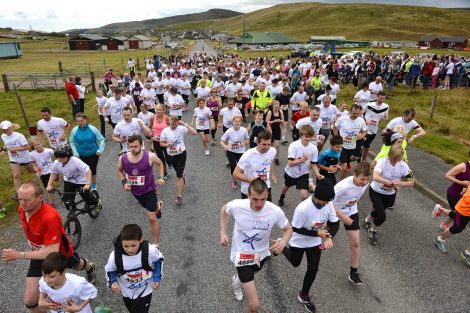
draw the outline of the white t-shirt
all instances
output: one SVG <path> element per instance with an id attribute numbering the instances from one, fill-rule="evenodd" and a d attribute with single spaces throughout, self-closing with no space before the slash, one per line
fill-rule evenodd
<path id="1" fill-rule="evenodd" d="M 322 120 L 322 124 L 321 128 L 324 129 L 331 129 L 332 123 L 333 125 L 336 120 L 338 115 L 338 111 L 337 107 L 331 104 L 327 107 L 322 106 L 324 105 L 317 105 L 317 106 L 320 110 L 320 119 Z"/>
<path id="2" fill-rule="evenodd" d="M 209 108 L 205 106 L 202 110 L 198 107 L 195 108 L 193 116 L 197 117 L 195 121 L 196 125 L 196 129 L 199 130 L 205 130 L 209 129 L 210 125 L 210 117 L 212 117 L 212 113 L 210 109 Z"/>
<path id="3" fill-rule="evenodd" d="M 334 206 L 332 201 L 329 202 L 319 210 L 312 202 L 312 196 L 311 196 L 300 203 L 295 210 L 292 221 L 292 227 L 299 228 L 305 228 L 309 230 L 325 230 L 327 226 L 327 222 L 337 222 L 338 218 L 335 211 Z M 313 237 L 300 234 L 293 232 L 292 236 L 289 242 L 289 246 L 300 248 L 308 248 L 318 246 L 322 243 L 321 237 Z"/>
<path id="4" fill-rule="evenodd" d="M 217 82 L 218 81 L 213 81 L 213 83 L 212 88 L 216 88 L 217 90 L 217 96 L 222 97 L 225 95 L 225 85 L 223 81 Z"/>
<path id="5" fill-rule="evenodd" d="M 246 85 L 241 85 L 241 88 L 243 97 L 250 98 L 251 98 L 251 92 L 254 88 L 254 87 L 248 84 L 244 84 Z"/>
<path id="6" fill-rule="evenodd" d="M 339 129 L 339 134 L 343 139 L 343 148 L 348 149 L 356 149 L 356 143 L 357 137 L 362 131 L 366 131 L 367 127 L 364 118 L 356 118 L 355 120 L 351 120 L 349 116 L 339 118 L 335 123 L 335 127 Z"/>
<path id="7" fill-rule="evenodd" d="M 389 107 L 387 103 L 382 103 L 379 107 L 376 102 L 369 102 L 364 108 L 364 118 L 365 118 L 368 130 L 368 134 L 377 134 L 378 130 L 378 126 L 381 121 L 388 118 L 388 111 Z"/>
<path id="8" fill-rule="evenodd" d="M 151 88 L 147 89 L 148 88 L 145 88 L 141 90 L 140 95 L 143 99 L 143 104 L 146 104 L 150 110 L 155 108 L 155 104 L 156 94 L 155 89 Z"/>
<path id="9" fill-rule="evenodd" d="M 339 84 L 334 84 L 333 86 L 330 82 L 331 91 L 331 95 L 335 96 L 335 99 L 340 91 L 340 87 Z"/>
<path id="10" fill-rule="evenodd" d="M 268 86 L 267 88 L 271 93 L 273 99 L 278 95 L 282 93 L 283 88 L 282 85 L 278 83 L 276 86 L 271 86 L 273 85 Z"/>
<path id="11" fill-rule="evenodd" d="M 182 106 L 185 103 L 183 98 L 179 94 L 173 95 L 169 94 L 168 97 L 168 106 L 170 109 L 170 115 L 181 116 L 182 116 Z"/>
<path id="12" fill-rule="evenodd" d="M 154 117 L 154 113 L 147 111 L 148 112 L 144 114 L 141 110 L 138 115 L 138 119 L 142 120 L 144 124 L 144 125 L 148 127 L 151 119 Z"/>
<path id="13" fill-rule="evenodd" d="M 341 210 L 346 216 L 350 216 L 358 212 L 357 203 L 367 189 L 369 184 L 363 187 L 355 185 L 353 181 L 354 176 L 350 176 L 337 183 L 334 187 L 335 193 L 335 197 L 333 201 L 337 208 Z"/>
<path id="14" fill-rule="evenodd" d="M 238 82 L 235 86 L 233 83 L 229 83 L 226 87 L 225 89 L 227 96 L 228 97 L 235 98 L 238 91 L 242 89 L 242 85 L 239 83 Z"/>
<path id="15" fill-rule="evenodd" d="M 411 120 L 410 122 L 406 123 L 402 117 L 396 117 L 389 122 L 387 126 L 388 129 L 393 130 L 398 126 L 402 126 L 405 128 L 406 134 L 407 135 L 410 131 L 414 129 L 415 130 L 421 127 L 418 122 L 414 121 L 416 120 Z"/>
<path id="16" fill-rule="evenodd" d="M 137 118 L 132 118 L 131 122 L 127 122 L 124 120 L 120 120 L 122 121 L 118 122 L 114 129 L 114 134 L 119 135 L 120 138 L 125 140 L 122 144 L 122 152 L 126 152 L 129 150 L 128 145 L 127 139 L 131 136 L 134 135 L 142 135 L 142 131 Z"/>
<path id="17" fill-rule="evenodd" d="M 52 117 L 48 122 L 42 119 L 37 123 L 38 130 L 44 133 L 48 140 L 50 147 L 53 149 L 68 142 L 65 140 L 59 140 L 60 137 L 64 135 L 65 127 L 69 124 L 64 119 L 56 117 Z"/>
<path id="18" fill-rule="evenodd" d="M 52 174 L 63 174 L 64 178 L 64 181 L 70 182 L 70 183 L 82 185 L 86 184 L 86 175 L 89 169 L 89 166 L 77 157 L 72 156 L 69 160 L 65 165 L 57 160 L 55 160 L 52 166 L 51 171 Z"/>
<path id="19" fill-rule="evenodd" d="M 105 116 L 109 115 L 109 107 L 107 111 L 105 108 L 105 104 L 107 100 L 108 99 L 104 96 L 100 97 L 95 97 L 98 108 L 98 111 L 99 115 Z"/>
<path id="20" fill-rule="evenodd" d="M 162 79 L 158 79 L 158 78 L 153 81 L 152 86 L 155 90 L 155 93 L 158 94 L 163 94 L 165 91 L 165 83 Z"/>
<path id="21" fill-rule="evenodd" d="M 377 97 L 377 93 L 381 91 L 383 91 L 383 85 L 382 83 L 378 83 L 378 84 L 374 81 L 375 82 L 371 82 L 369 85 L 370 94 L 369 101 L 376 101 Z"/>
<path id="22" fill-rule="evenodd" d="M 178 86 L 178 92 L 183 95 L 187 95 L 189 96 L 191 92 L 191 86 L 190 81 L 186 80 L 181 80 L 181 81 Z"/>
<path id="23" fill-rule="evenodd" d="M 223 123 L 223 127 L 224 125 L 227 129 L 228 128 L 232 127 L 232 123 L 233 123 L 232 119 L 234 115 L 237 116 L 242 116 L 242 115 L 239 109 L 235 107 L 234 106 L 231 110 L 227 107 L 225 107 L 219 112 L 219 116 L 222 117 Z"/>
<path id="24" fill-rule="evenodd" d="M 34 150 L 29 153 L 30 159 L 30 161 L 34 161 L 36 163 L 37 167 L 41 169 L 41 173 L 37 176 L 50 174 L 53 162 L 54 150 L 49 148 L 44 148 L 44 152 L 40 153 L 35 150 Z"/>
<path id="25" fill-rule="evenodd" d="M 4 143 L 4 147 L 9 148 L 18 148 L 28 144 L 28 142 L 25 137 L 25 136 L 20 133 L 16 132 L 12 132 L 9 136 L 4 133 L 1 135 L 1 139 L 2 139 Z M 9 160 L 10 162 L 23 163 L 29 163 L 29 153 L 26 149 L 22 151 L 17 151 L 16 153 L 12 153 L 8 150 Z"/>
<path id="26" fill-rule="evenodd" d="M 288 159 L 298 160 L 302 158 L 307 152 L 310 156 L 310 160 L 302 162 L 301 164 L 293 166 L 292 167 L 288 165 L 285 167 L 285 171 L 289 176 L 293 178 L 297 178 L 301 176 L 309 173 L 310 163 L 316 163 L 318 158 L 318 150 L 313 143 L 309 142 L 307 146 L 305 146 L 301 143 L 301 139 L 293 142 L 289 145 L 288 152 Z"/>
<path id="27" fill-rule="evenodd" d="M 174 86 L 175 82 L 176 81 L 172 78 L 166 78 L 166 77 L 162 79 L 163 83 L 166 86 L 164 87 L 169 87 Z"/>
<path id="28" fill-rule="evenodd" d="M 368 104 L 369 100 L 371 97 L 371 92 L 368 90 L 364 91 L 363 88 L 356 93 L 354 97 L 356 100 L 356 104 L 361 106 L 364 109 L 367 104 Z"/>
<path id="29" fill-rule="evenodd" d="M 180 154 L 186 150 L 184 142 L 184 135 L 189 131 L 186 127 L 179 125 L 174 130 L 170 127 L 166 127 L 162 132 L 160 136 L 160 140 L 165 142 L 170 145 L 166 149 L 167 153 L 171 156 L 175 155 Z"/>
<path id="30" fill-rule="evenodd" d="M 403 161 L 398 162 L 395 166 L 392 166 L 388 158 L 386 157 L 377 161 L 377 163 L 374 169 L 374 172 L 378 172 L 384 179 L 389 180 L 399 180 L 403 177 L 408 175 L 411 171 L 407 163 Z M 371 184 L 371 188 L 375 191 L 382 194 L 388 195 L 392 195 L 396 192 L 393 186 L 383 184 L 373 180 Z"/>
<path id="31" fill-rule="evenodd" d="M 232 127 L 231 127 L 222 135 L 221 140 L 228 143 L 228 149 L 226 150 L 236 153 L 240 154 L 245 152 L 245 146 L 241 146 L 241 143 L 245 141 L 245 140 L 249 140 L 249 135 L 246 128 L 242 127 L 237 131 Z"/>
<path id="32" fill-rule="evenodd" d="M 226 203 L 226 213 L 233 216 L 234 220 L 234 226 L 232 240 L 230 259 L 234 264 L 237 252 L 252 253 L 257 253 L 260 257 L 260 261 L 270 255 L 269 249 L 271 232 L 274 225 L 278 225 L 281 229 L 285 228 L 289 223 L 282 209 L 267 200 L 265 206 L 259 211 L 255 211 L 250 208 L 250 199 L 237 199 Z"/>
<path id="33" fill-rule="evenodd" d="M 130 102 L 127 98 L 122 97 L 118 100 L 115 99 L 115 97 L 111 97 L 106 101 L 105 106 L 106 110 L 109 110 L 111 118 L 112 123 L 117 123 L 123 119 L 122 114 L 122 109 L 127 106 L 128 106 Z"/>
<path id="34" fill-rule="evenodd" d="M 293 111 L 297 111 L 301 109 L 300 108 L 299 103 L 307 100 L 308 98 L 308 96 L 306 92 L 300 93 L 297 90 L 292 96 L 290 101 L 292 105 L 291 104 L 291 108 Z"/>
<path id="35" fill-rule="evenodd" d="M 322 128 L 323 122 L 321 118 L 313 122 L 309 116 L 307 117 L 305 117 L 298 120 L 296 124 L 296 128 L 299 130 L 304 125 L 310 125 L 313 129 L 316 135 L 318 135 L 321 128 Z"/>
<path id="36" fill-rule="evenodd" d="M 60 304 L 67 304 L 70 299 L 77 305 L 79 305 L 85 301 L 97 298 L 97 288 L 91 284 L 83 277 L 69 273 L 65 273 L 66 280 L 65 284 L 59 289 L 54 289 L 48 286 L 42 277 L 39 282 L 39 291 L 47 295 L 53 303 Z M 93 313 L 91 306 L 88 303 L 82 310 L 78 311 L 80 313 Z M 57 310 L 50 310 L 47 312 L 56 313 L 64 313 L 62 309 Z"/>
<path id="37" fill-rule="evenodd" d="M 153 291 L 152 285 L 153 281 L 153 272 L 149 272 L 141 268 L 142 266 L 142 250 L 135 255 L 131 256 L 124 254 L 122 254 L 123 267 L 126 273 L 117 277 L 117 281 L 121 289 L 121 292 L 124 297 L 135 299 L 140 296 L 144 297 Z M 149 264 L 152 268 L 156 262 L 164 257 L 154 244 L 149 244 L 148 259 Z M 108 259 L 105 269 L 106 272 L 116 272 L 117 268 L 115 258 L 115 252 L 112 251 Z"/>
<path id="38" fill-rule="evenodd" d="M 270 176 L 270 171 L 271 165 L 276 156 L 276 151 L 274 147 L 270 147 L 267 153 L 261 154 L 256 147 L 248 150 L 243 154 L 239 161 L 237 165 L 243 172 L 244 176 L 251 178 L 257 176 L 262 179 L 266 182 L 269 188 L 271 187 Z M 241 182 L 241 193 L 248 194 L 249 183 Z"/>
<path id="39" fill-rule="evenodd" d="M 205 99 L 209 97 L 211 89 L 209 87 L 201 88 L 203 87 L 198 87 L 195 89 L 195 93 L 196 93 L 198 98 L 202 98 Z"/>

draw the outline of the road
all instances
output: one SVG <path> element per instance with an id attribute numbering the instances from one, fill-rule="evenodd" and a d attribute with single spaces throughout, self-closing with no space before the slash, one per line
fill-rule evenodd
<path id="1" fill-rule="evenodd" d="M 194 44 L 195 45 L 191 48 L 189 56 L 190 55 L 194 55 L 194 53 L 201 54 L 205 54 L 210 57 L 215 57 L 217 56 L 219 52 L 210 45 L 208 44 L 204 41 L 199 41 Z"/>

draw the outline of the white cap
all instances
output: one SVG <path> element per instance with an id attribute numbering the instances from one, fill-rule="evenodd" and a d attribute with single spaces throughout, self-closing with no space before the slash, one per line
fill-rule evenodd
<path id="1" fill-rule="evenodd" d="M 5 130 L 13 126 L 11 122 L 7 120 L 4 121 L 0 123 L 1 129 Z"/>

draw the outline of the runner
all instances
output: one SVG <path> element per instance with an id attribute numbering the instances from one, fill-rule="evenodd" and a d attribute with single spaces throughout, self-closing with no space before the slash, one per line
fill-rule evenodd
<path id="1" fill-rule="evenodd" d="M 281 253 L 292 234 L 292 228 L 283 211 L 278 207 L 267 200 L 268 196 L 268 186 L 262 179 L 258 178 L 250 182 L 248 189 L 248 199 L 240 200 L 240 199 L 229 202 L 222 207 L 220 213 L 220 242 L 222 246 L 229 246 L 229 239 L 226 231 L 229 215 L 232 215 L 234 219 L 234 228 L 233 232 L 230 259 L 236 268 L 237 274 L 232 277 L 232 287 L 237 301 L 243 301 L 243 290 L 247 299 L 246 303 L 245 312 L 250 313 L 257 313 L 260 308 L 260 302 L 254 281 L 254 274 L 261 270 L 268 257 L 273 253 L 274 255 Z M 270 242 L 269 239 L 274 224 L 283 230 L 283 235 L 281 239 L 276 241 L 269 247 Z M 268 145 L 271 141 L 267 141 Z"/>
<path id="2" fill-rule="evenodd" d="M 151 130 L 151 128 L 149 127 L 151 119 L 152 121 L 155 114 L 151 112 L 148 110 L 148 106 L 146 104 L 142 104 L 141 109 L 142 110 L 138 113 L 137 118 L 143 122 L 145 126 Z M 146 136 L 147 142 L 149 149 L 153 149 L 152 141 L 152 137 L 150 136 Z"/>
<path id="3" fill-rule="evenodd" d="M 273 100 L 271 104 L 270 108 L 266 116 L 266 121 L 270 127 L 272 134 L 272 140 L 273 146 L 276 150 L 276 156 L 274 161 L 275 165 L 279 165 L 279 158 L 278 160 L 279 152 L 279 148 L 281 137 L 281 128 L 285 123 L 283 113 L 280 109 L 279 101 Z"/>
<path id="4" fill-rule="evenodd" d="M 258 110 L 255 114 L 255 120 L 250 123 L 247 128 L 248 134 L 251 130 L 250 141 L 250 148 L 258 147 L 257 146 L 258 142 L 257 141 L 258 134 L 263 131 L 267 131 L 267 132 L 271 133 L 271 129 L 268 123 L 267 122 L 263 120 L 264 111 L 262 110 Z"/>
<path id="5" fill-rule="evenodd" d="M 300 104 L 300 111 L 293 113 L 292 116 L 290 123 L 291 128 L 292 132 L 292 140 L 295 141 L 299 139 L 299 131 L 296 127 L 296 124 L 299 120 L 309 116 L 310 114 L 308 104 L 307 102 L 303 102 L 301 103 Z"/>
<path id="6" fill-rule="evenodd" d="M 107 100 L 107 99 L 104 95 L 103 90 L 102 92 L 101 90 L 97 92 L 96 103 L 95 107 L 93 108 L 97 107 L 100 121 L 100 130 L 103 137 L 105 137 L 106 124 L 107 116 L 111 114 L 105 109 L 105 104 Z"/>
<path id="7" fill-rule="evenodd" d="M 164 172 L 164 166 L 162 161 L 153 153 L 143 150 L 143 143 L 141 135 L 131 135 L 128 140 L 129 151 L 123 154 L 119 158 L 117 168 L 117 174 L 122 184 L 125 191 L 130 191 L 135 198 L 137 199 L 141 206 L 147 210 L 147 217 L 150 224 L 153 243 L 158 246 L 160 242 L 160 224 L 159 220 L 161 217 L 162 203 L 158 201 L 157 197 L 156 184 L 162 185 L 166 182 L 163 178 Z M 159 176 L 155 181 L 153 173 L 153 165 L 157 165 Z"/>
<path id="8" fill-rule="evenodd" d="M 181 95 L 177 94 L 177 88 L 173 86 L 168 89 L 168 93 L 169 91 L 167 106 L 169 107 L 170 111 L 169 111 L 171 116 L 177 116 L 178 119 L 181 120 L 183 112 L 182 108 L 187 104 L 185 102 Z"/>
<path id="9" fill-rule="evenodd" d="M 132 117 L 132 111 L 130 107 L 123 107 L 122 112 L 123 119 L 115 126 L 112 139 L 116 142 L 120 143 L 122 149 L 120 153 L 121 154 L 129 150 L 128 145 L 128 138 L 133 135 L 143 135 L 147 137 L 151 137 L 152 135 L 149 128 L 147 128 L 141 120 Z"/>
<path id="10" fill-rule="evenodd" d="M 271 103 L 272 99 L 271 93 L 266 88 L 266 83 L 260 83 L 259 86 L 259 90 L 254 91 L 254 92 L 251 98 L 251 107 L 253 112 L 257 112 L 257 110 L 261 110 L 266 114 L 269 107 Z"/>
<path id="11" fill-rule="evenodd" d="M 366 162 L 361 162 L 356 165 L 354 169 L 354 175 L 344 179 L 334 186 L 335 196 L 333 203 L 335 204 L 336 214 L 344 224 L 349 244 L 350 260 L 350 269 L 349 280 L 356 285 L 362 285 L 363 283 L 357 271 L 360 263 L 360 221 L 357 203 L 367 189 L 371 174 L 370 164 Z"/>
<path id="12" fill-rule="evenodd" d="M 304 125 L 310 125 L 314 131 L 315 135 L 315 136 L 312 137 L 312 143 L 317 147 L 318 151 L 321 151 L 325 139 L 323 135 L 320 135 L 320 130 L 323 124 L 323 122 L 320 117 L 320 108 L 315 106 L 310 109 L 310 113 L 308 117 L 305 117 L 297 121 L 296 126 L 297 129 L 299 129 Z"/>
<path id="13" fill-rule="evenodd" d="M 241 116 L 234 115 L 232 118 L 232 122 L 233 126 L 225 131 L 221 139 L 221 144 L 226 154 L 229 163 L 231 175 L 233 176 L 233 173 L 241 157 L 245 151 L 245 147 L 249 144 L 249 137 L 248 132 L 245 127 L 241 127 Z M 234 189 L 238 188 L 237 181 L 234 179 L 231 186 L 233 190 Z"/>
<path id="14" fill-rule="evenodd" d="M 403 113 L 402 117 L 397 117 L 391 120 L 387 125 L 383 132 L 389 132 L 394 130 L 398 126 L 405 126 L 405 138 L 413 129 L 416 133 L 406 140 L 409 144 L 413 144 L 414 140 L 417 138 L 425 136 L 426 132 L 424 130 L 419 124 L 419 123 L 414 120 L 415 114 L 415 110 L 412 108 L 407 108 Z"/>
<path id="15" fill-rule="evenodd" d="M 385 92 L 381 91 L 377 93 L 377 97 L 376 102 L 371 102 L 367 103 L 365 107 L 363 107 L 364 117 L 367 127 L 367 135 L 362 146 L 363 148 L 361 161 L 366 161 L 368 157 L 369 149 L 371 144 L 375 138 L 378 131 L 378 126 L 381 121 L 388 119 L 388 114 L 389 108 L 388 104 L 384 103 L 385 97 Z"/>
<path id="16" fill-rule="evenodd" d="M 287 143 L 286 136 L 287 131 L 287 127 L 286 127 L 289 120 L 289 113 L 290 97 L 291 99 L 290 92 L 290 88 L 286 86 L 282 88 L 282 93 L 278 94 L 275 98 L 275 100 L 279 101 L 280 105 L 280 109 L 282 110 L 285 123 L 281 126 L 281 143 Z"/>
<path id="17" fill-rule="evenodd" d="M 176 172 L 177 178 L 177 191 L 176 204 L 183 204 L 183 196 L 185 181 L 185 174 L 184 172 L 187 154 L 186 153 L 186 148 L 184 142 L 184 136 L 187 132 L 192 135 L 196 135 L 197 131 L 185 122 L 179 121 L 178 117 L 174 116 L 170 116 L 169 121 L 169 126 L 163 130 L 160 136 L 160 146 L 166 149 L 168 157 L 167 161 L 172 165 Z"/>
<path id="18" fill-rule="evenodd" d="M 41 110 L 42 119 L 37 122 L 37 126 L 38 134 L 45 144 L 45 138 L 46 136 L 50 148 L 54 149 L 59 146 L 67 143 L 66 137 L 70 129 L 70 125 L 64 119 L 52 116 L 51 111 L 48 107 L 43 107 Z"/>
<path id="19" fill-rule="evenodd" d="M 21 167 L 24 165 L 29 172 L 34 173 L 34 170 L 30 162 L 29 153 L 30 146 L 24 135 L 18 132 L 12 130 L 19 128 L 19 125 L 13 124 L 9 121 L 5 120 L 0 125 L 2 132 L 1 138 L 4 144 L 3 148 L 0 151 L 0 156 L 3 156 L 5 151 L 7 151 L 12 172 L 13 180 L 15 191 L 11 198 L 14 200 L 18 200 L 18 195 L 17 191 L 21 184 Z"/>
<path id="20" fill-rule="evenodd" d="M 199 79 L 198 86 L 200 82 L 200 86 L 195 89 L 195 97 L 198 98 L 202 98 L 206 100 L 210 97 L 211 93 L 211 88 L 206 86 L 206 81 L 205 79 L 201 79 L 200 81 Z"/>
<path id="21" fill-rule="evenodd" d="M 123 97 L 124 91 L 120 88 L 116 88 L 115 91 L 115 95 L 107 99 L 107 100 L 104 107 L 107 112 L 108 112 L 109 110 L 110 114 L 108 118 L 111 125 L 113 129 L 114 129 L 117 123 L 119 122 L 123 119 L 122 112 L 123 108 L 129 105 L 129 102 L 127 98 Z"/>
<path id="22" fill-rule="evenodd" d="M 231 127 L 232 127 L 233 116 L 242 116 L 242 112 L 236 107 L 235 106 L 235 102 L 234 98 L 227 98 L 227 106 L 220 111 L 219 115 L 219 119 L 217 127 L 222 127 L 224 133 Z"/>
<path id="23" fill-rule="evenodd" d="M 165 83 L 162 78 L 162 74 L 161 72 L 157 72 L 157 76 L 152 83 L 152 88 L 156 89 L 155 90 L 156 96 L 158 100 L 159 103 L 162 104 L 164 103 L 164 99 L 163 95 L 166 89 L 165 87 Z"/>
<path id="24" fill-rule="evenodd" d="M 218 96 L 217 92 L 217 88 L 212 88 L 210 93 L 210 97 L 206 98 L 206 103 L 207 107 L 211 110 L 213 119 L 216 124 L 218 124 L 219 117 L 219 113 L 222 108 L 222 100 L 220 96 Z M 216 144 L 215 139 L 216 141 L 215 136 L 217 129 L 218 128 L 215 128 L 211 129 L 211 134 L 212 138 L 211 145 L 215 145 Z"/>
<path id="25" fill-rule="evenodd" d="M 247 112 L 247 103 L 250 101 L 249 98 L 243 96 L 243 92 L 240 90 L 236 92 L 236 96 L 234 99 L 235 107 L 240 110 L 241 114 L 243 118 L 243 122 L 246 122 L 246 116 L 248 116 Z"/>
<path id="26" fill-rule="evenodd" d="M 167 126 L 168 128 L 168 123 L 169 117 L 165 115 L 164 105 L 158 104 L 156 107 L 156 113 L 153 119 L 151 119 L 149 124 L 149 128 L 152 132 L 153 142 L 153 147 L 154 151 L 159 159 L 163 162 L 164 168 L 164 175 L 163 177 L 165 181 L 168 179 L 168 171 L 167 164 L 169 164 L 168 157 L 166 153 L 166 149 L 162 148 L 160 145 L 160 139 L 161 133 Z"/>
<path id="27" fill-rule="evenodd" d="M 185 106 L 183 107 L 183 111 L 186 111 L 188 108 L 189 101 L 189 97 L 191 93 L 191 87 L 190 80 L 189 82 L 186 75 L 183 75 L 181 81 L 179 82 L 178 89 L 178 93 L 181 94 L 181 95 L 185 102 Z"/>
<path id="28" fill-rule="evenodd" d="M 315 280 L 320 261 L 322 249 L 329 249 L 333 247 L 332 237 L 334 237 L 339 227 L 339 223 L 338 218 L 335 212 L 336 207 L 332 201 L 335 195 L 334 189 L 331 181 L 323 179 L 316 187 L 314 195 L 303 201 L 296 207 L 292 221 L 293 234 L 289 242 L 289 246 L 284 248 L 282 252 L 288 261 L 295 267 L 300 266 L 304 252 L 307 258 L 307 269 L 303 281 L 302 288 L 297 297 L 299 301 L 303 304 L 307 312 L 315 313 L 316 309 L 314 304 L 309 295 L 310 290 Z"/>
<path id="29" fill-rule="evenodd" d="M 319 172 L 317 165 L 318 151 L 314 144 L 312 143 L 312 139 L 315 135 L 315 133 L 310 125 L 302 125 L 299 132 L 300 139 L 290 144 L 288 151 L 288 162 L 285 168 L 284 179 L 284 184 L 282 185 L 280 198 L 278 202 L 279 206 L 283 207 L 285 195 L 290 187 L 295 186 L 299 191 L 301 201 L 305 200 L 309 195 L 309 170 L 312 169 L 316 178 L 320 180 L 324 178 Z"/>
<path id="30" fill-rule="evenodd" d="M 41 180 L 44 187 L 47 187 L 50 175 L 53 162 L 52 158 L 54 155 L 54 150 L 49 148 L 44 148 L 43 142 L 40 138 L 36 136 L 32 136 L 30 139 L 30 143 L 33 148 L 29 155 L 30 157 L 31 165 L 34 170 Z"/>
<path id="31" fill-rule="evenodd" d="M 369 90 L 369 86 L 367 82 L 364 82 L 362 85 L 362 89 L 357 92 L 353 98 L 353 101 L 363 109 L 365 109 L 367 104 L 369 103 L 369 99 L 371 98 L 371 93 Z"/>
<path id="32" fill-rule="evenodd" d="M 369 89 L 370 93 L 369 102 L 374 102 L 377 100 L 377 96 L 379 92 L 383 92 L 382 76 L 377 76 L 374 81 L 369 84 Z"/>
<path id="33" fill-rule="evenodd" d="M 196 103 L 197 107 L 194 109 L 194 113 L 192 119 L 191 126 L 194 126 L 196 122 L 196 129 L 198 133 L 202 143 L 205 150 L 205 155 L 208 156 L 211 154 L 208 148 L 208 144 L 210 140 L 210 129 L 215 128 L 215 125 L 211 110 L 206 106 L 204 99 L 200 98 L 196 98 Z"/>
<path id="34" fill-rule="evenodd" d="M 369 189 L 369 195 L 373 206 L 372 211 L 364 220 L 365 225 L 365 229 L 368 233 L 368 240 L 371 245 L 377 244 L 377 237 L 378 227 L 382 225 L 386 219 L 385 209 L 392 208 L 395 203 L 396 192 L 402 187 L 412 187 L 414 183 L 413 175 L 407 163 L 402 160 L 404 152 L 400 147 L 390 149 L 389 156 L 378 161 L 374 169 L 372 182 Z"/>
<path id="35" fill-rule="evenodd" d="M 322 122 L 321 129 L 319 130 L 319 134 L 324 136 L 326 141 L 332 131 L 332 127 L 337 119 L 338 113 L 338 109 L 333 105 L 330 96 L 325 96 L 322 100 L 321 104 L 316 106 L 320 109 L 320 118 Z"/>
<path id="36" fill-rule="evenodd" d="M 140 91 L 139 100 L 142 101 L 142 104 L 146 104 L 150 112 L 155 113 L 156 92 L 154 88 L 152 88 L 152 81 L 151 79 L 147 79 L 144 86 L 145 88 Z"/>
<path id="37" fill-rule="evenodd" d="M 330 140 L 330 148 L 320 153 L 318 157 L 317 165 L 319 169 L 320 174 L 332 181 L 333 185 L 336 185 L 336 173 L 342 168 L 338 165 L 340 161 L 340 156 L 342 148 L 343 142 L 343 138 L 338 135 L 333 135 Z"/>
<path id="38" fill-rule="evenodd" d="M 57 210 L 44 202 L 43 197 L 43 190 L 37 182 L 28 182 L 21 185 L 18 190 L 19 201 L 20 203 L 18 210 L 22 225 L 24 231 L 30 247 L 30 251 L 20 251 L 10 248 L 2 250 L 2 261 L 30 260 L 29 266 L 26 279 L 24 297 L 24 303 L 29 310 L 34 313 L 40 313 L 45 312 L 38 307 L 39 297 L 39 282 L 42 275 L 41 269 L 43 261 L 51 252 L 60 252 L 67 257 L 67 267 L 78 271 L 85 270 L 87 281 L 94 284 L 96 281 L 95 264 L 86 259 L 80 258 L 76 252 L 74 252 L 71 244 L 66 235 L 62 224 L 62 220 Z"/>
<path id="39" fill-rule="evenodd" d="M 308 100 L 308 96 L 306 92 L 304 90 L 304 86 L 300 84 L 297 88 L 297 90 L 292 96 L 290 101 L 292 113 L 293 115 L 301 109 L 301 107 L 300 107 L 302 102 L 306 102 Z"/>
<path id="40" fill-rule="evenodd" d="M 248 184 L 257 178 L 260 178 L 265 181 L 268 187 L 268 201 L 271 201 L 271 183 L 276 184 L 277 180 L 273 162 L 276 154 L 275 149 L 271 147 L 271 133 L 268 131 L 260 131 L 257 136 L 257 146 L 246 151 L 240 159 L 233 173 L 233 177 L 241 182 L 241 198 L 245 200 L 248 196 Z"/>

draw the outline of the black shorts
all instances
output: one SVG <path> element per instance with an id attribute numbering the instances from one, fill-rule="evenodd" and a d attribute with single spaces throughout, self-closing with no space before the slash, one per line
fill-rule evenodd
<path id="1" fill-rule="evenodd" d="M 272 130 L 272 136 L 271 141 L 273 142 L 277 140 L 281 140 L 281 130 L 280 126 L 276 126 L 271 128 Z"/>
<path id="2" fill-rule="evenodd" d="M 268 196 L 267 201 L 272 201 L 271 188 L 268 188 Z M 242 191 L 241 194 L 241 199 L 247 199 L 248 197 L 248 195 L 243 193 Z"/>
<path id="3" fill-rule="evenodd" d="M 27 166 L 32 162 L 22 163 L 16 162 L 14 161 L 10 161 L 10 164 L 18 164 L 22 166 Z"/>
<path id="4" fill-rule="evenodd" d="M 196 129 L 198 133 L 200 133 L 209 134 L 210 132 L 210 130 L 208 129 Z"/>
<path id="5" fill-rule="evenodd" d="M 355 153 L 356 149 L 346 149 L 343 147 L 340 154 L 340 158 L 339 161 L 341 164 L 345 164 L 345 163 L 349 164 L 351 160 L 351 157 L 355 155 Z"/>
<path id="6" fill-rule="evenodd" d="M 182 178 L 184 174 L 185 165 L 187 156 L 186 151 L 176 155 L 168 155 L 168 163 L 172 165 L 175 171 L 178 178 Z"/>
<path id="7" fill-rule="evenodd" d="M 27 273 L 27 277 L 42 277 L 42 266 L 43 260 L 30 260 L 30 264 Z M 79 264 L 80 263 L 80 259 L 79 255 L 75 252 L 74 251 L 73 255 L 67 258 L 67 268 L 72 269 L 76 268 Z"/>
<path id="8" fill-rule="evenodd" d="M 253 281 L 254 279 L 254 274 L 262 269 L 263 266 L 268 257 L 267 257 L 260 261 L 260 266 L 256 265 L 244 266 L 240 267 L 236 267 L 239 280 L 243 283 L 247 283 Z"/>
<path id="9" fill-rule="evenodd" d="M 283 113 L 284 121 L 288 122 L 289 120 L 289 111 L 288 109 L 286 110 L 282 110 Z"/>
<path id="10" fill-rule="evenodd" d="M 325 142 L 327 140 L 331 132 L 331 129 L 325 129 L 321 128 L 319 132 L 321 136 L 322 134 L 325 138 Z"/>
<path id="11" fill-rule="evenodd" d="M 41 175 L 40 177 L 42 184 L 43 182 L 44 187 L 47 187 L 49 180 L 51 174 L 44 174 L 46 175 Z"/>
<path id="12" fill-rule="evenodd" d="M 153 190 L 145 194 L 139 195 L 134 195 L 134 196 L 138 201 L 142 207 L 143 207 L 149 212 L 156 212 L 157 210 L 158 199 L 155 190 Z M 157 215 L 157 219 L 161 219 L 161 210 Z"/>
<path id="13" fill-rule="evenodd" d="M 123 297 L 123 301 L 127 309 L 130 313 L 148 313 L 149 311 L 152 297 L 152 293 L 149 293 L 149 294 L 143 297 L 138 297 L 134 299 L 133 299 L 127 297 Z"/>
<path id="14" fill-rule="evenodd" d="M 89 157 L 80 156 L 80 159 L 89 166 L 92 173 L 92 175 L 96 175 L 97 171 L 97 167 L 99 159 L 99 156 L 95 154 L 96 155 L 88 156 Z"/>
<path id="15" fill-rule="evenodd" d="M 357 213 L 354 214 L 348 217 L 351 218 L 353 221 L 354 222 L 350 225 L 348 225 L 344 224 L 344 228 L 347 230 L 359 230 L 360 228 L 359 218 L 359 214 Z"/>
<path id="16" fill-rule="evenodd" d="M 366 139 L 364 139 L 363 143 L 363 147 L 366 148 L 370 148 L 370 146 L 376 136 L 376 134 L 367 134 Z"/>
<path id="17" fill-rule="evenodd" d="M 296 189 L 302 189 L 307 190 L 309 189 L 309 185 L 308 181 L 309 179 L 309 175 L 308 173 L 296 178 L 291 177 L 286 173 L 284 173 L 284 178 L 285 180 L 284 185 L 288 187 L 295 186 L 296 186 Z"/>
<path id="18" fill-rule="evenodd" d="M 223 127 L 223 133 L 224 133 L 230 128 L 228 128 L 224 126 Z"/>

